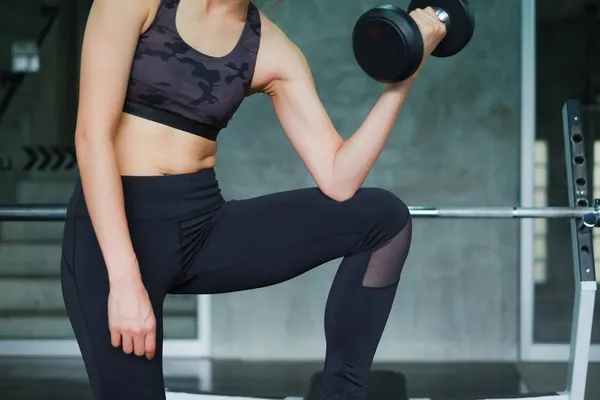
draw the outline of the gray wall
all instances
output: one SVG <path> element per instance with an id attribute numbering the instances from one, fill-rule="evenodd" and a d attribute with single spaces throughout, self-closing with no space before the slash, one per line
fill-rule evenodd
<path id="1" fill-rule="evenodd" d="M 461 206 L 512 205 L 519 201 L 520 1 L 493 0 L 473 3 L 479 24 L 474 40 L 464 52 L 452 59 L 430 60 L 415 86 L 385 150 L 367 180 L 367 185 L 390 189 L 409 204 Z M 420 220 L 415 221 L 413 245 L 391 317 L 377 356 L 381 360 L 470 360 L 485 359 L 514 360 L 517 355 L 518 307 L 518 224 L 511 221 Z M 324 351 L 323 312 L 329 287 L 339 262 L 333 262 L 295 280 L 272 288 L 213 297 L 213 353 L 216 357 L 260 359 L 321 359 Z M 347 138 L 357 129 L 384 88 L 365 77 L 353 60 L 349 39 L 353 24 L 363 11 L 380 3 L 375 0 L 287 1 L 277 9 L 266 4 L 264 10 L 303 50 L 312 68 L 321 98 L 340 133 Z M 266 96 L 256 96 L 244 104 L 227 131 L 221 135 L 217 172 L 226 198 L 243 198 L 311 185 L 312 181 L 283 134 Z"/>

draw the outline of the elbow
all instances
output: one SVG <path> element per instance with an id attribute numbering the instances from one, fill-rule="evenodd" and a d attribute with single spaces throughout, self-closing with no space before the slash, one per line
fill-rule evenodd
<path id="1" fill-rule="evenodd" d="M 87 131 L 83 131 L 77 130 L 75 134 L 75 151 L 79 166 L 81 167 L 82 161 L 89 160 L 92 154 L 93 156 L 94 150 L 98 151 L 98 146 L 95 146 L 93 136 Z"/>
<path id="2" fill-rule="evenodd" d="M 340 175 L 336 173 L 335 168 L 332 168 L 328 173 L 316 175 L 313 175 L 318 187 L 323 194 L 329 198 L 337 202 L 345 202 L 353 197 L 362 185 L 362 180 L 359 181 L 351 176 L 345 175 Z"/>
<path id="3" fill-rule="evenodd" d="M 90 129 L 78 128 L 75 133 L 75 144 L 77 153 L 82 152 L 87 153 L 100 150 L 103 148 L 109 148 L 113 146 L 113 136 L 108 132 L 103 132 L 96 129 Z"/>
<path id="4" fill-rule="evenodd" d="M 89 147 L 90 139 L 90 135 L 87 131 L 78 129 L 75 133 L 75 147 L 77 152 L 84 150 L 87 147 Z"/>
<path id="5" fill-rule="evenodd" d="M 77 127 L 75 134 L 75 142 L 76 146 L 87 146 L 91 145 L 96 142 L 101 141 L 111 141 L 110 135 L 106 134 L 103 134 L 96 129 L 85 128 Z"/>
<path id="6" fill-rule="evenodd" d="M 344 202 L 350 199 L 355 195 L 359 188 L 348 185 L 322 184 L 323 185 L 318 185 L 320 190 L 324 195 L 337 202 Z"/>
<path id="7" fill-rule="evenodd" d="M 83 174 L 90 164 L 96 164 L 102 160 L 113 158 L 114 148 L 114 143 L 112 135 L 103 132 L 96 129 L 77 129 L 75 133 L 75 151 L 78 165 L 81 173 Z"/>

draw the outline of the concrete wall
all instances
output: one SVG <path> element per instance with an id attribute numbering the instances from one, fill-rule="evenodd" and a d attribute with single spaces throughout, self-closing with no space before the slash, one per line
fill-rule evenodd
<path id="1" fill-rule="evenodd" d="M 479 25 L 474 40 L 464 52 L 452 59 L 431 60 L 416 84 L 385 150 L 368 178 L 367 185 L 388 188 L 410 204 L 461 206 L 512 205 L 519 201 L 520 1 L 494 1 L 473 4 Z M 378 353 L 378 359 L 449 360 L 496 359 L 511 360 L 517 357 L 518 304 L 518 224 L 512 221 L 431 221 L 415 220 L 413 246 L 390 320 Z M 324 355 L 323 313 L 327 292 L 339 262 L 332 262 L 293 281 L 272 288 L 213 297 L 213 349 L 215 357 L 265 359 L 272 358 L 320 358 Z M 321 98 L 340 133 L 347 138 L 357 129 L 384 88 L 369 80 L 354 63 L 350 45 L 350 34 L 354 23 L 363 11 L 380 3 L 374 0 L 332 1 L 285 1 L 278 9 L 265 4 L 264 10 L 303 50 L 312 68 Z M 227 131 L 221 135 L 217 173 L 227 198 L 245 198 L 314 184 L 282 133 L 267 96 L 256 96 L 244 104 Z"/>

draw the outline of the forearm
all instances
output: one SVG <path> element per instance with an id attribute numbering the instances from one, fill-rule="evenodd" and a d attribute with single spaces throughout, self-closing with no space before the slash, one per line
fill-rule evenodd
<path id="1" fill-rule="evenodd" d="M 90 216 L 107 268 L 110 284 L 117 285 L 140 281 L 140 273 L 130 236 L 124 206 L 123 190 L 113 143 L 110 139 L 94 139 L 89 135 L 82 135 L 76 137 L 77 156 L 85 199 Z"/>
<path id="2" fill-rule="evenodd" d="M 412 84 L 412 80 L 388 86 L 361 126 L 338 150 L 335 155 L 332 176 L 333 186 L 338 194 L 336 197 L 349 198 L 359 189 L 383 149 L 401 110 Z"/>

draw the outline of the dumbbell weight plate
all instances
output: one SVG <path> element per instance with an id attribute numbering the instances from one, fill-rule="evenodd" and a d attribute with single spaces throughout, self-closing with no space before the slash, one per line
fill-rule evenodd
<path id="1" fill-rule="evenodd" d="M 471 12 L 468 0 L 412 0 L 408 9 L 409 14 L 413 10 L 418 8 L 423 9 L 428 7 L 439 8 L 445 11 L 449 16 L 450 22 L 447 28 L 447 33 L 443 40 L 433 52 L 432 55 L 436 57 L 448 57 L 457 53 L 461 50 L 469 43 L 473 36 L 475 27 L 475 21 L 474 14 Z"/>
<path id="2" fill-rule="evenodd" d="M 354 55 L 360 67 L 372 78 L 380 82 L 387 83 L 403 81 L 414 74 L 420 65 L 423 57 L 423 41 L 418 27 L 405 11 L 393 5 L 384 5 L 372 9 L 361 16 L 354 28 L 352 38 Z"/>

